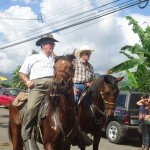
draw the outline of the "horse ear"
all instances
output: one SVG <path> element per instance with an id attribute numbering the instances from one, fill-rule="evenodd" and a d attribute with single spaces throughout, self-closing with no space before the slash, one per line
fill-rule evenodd
<path id="1" fill-rule="evenodd" d="M 71 55 L 72 55 L 76 56 L 75 55 L 76 48 L 75 48 Z"/>
<path id="2" fill-rule="evenodd" d="M 111 76 L 105 75 L 104 78 L 104 82 L 107 84 L 111 83 L 110 82 L 110 78 L 109 77 Z"/>
<path id="3" fill-rule="evenodd" d="M 115 81 L 119 82 L 125 77 L 119 77 L 115 79 L 117 80 Z"/>
<path id="4" fill-rule="evenodd" d="M 54 62 L 56 63 L 61 57 L 62 56 L 56 56 Z"/>

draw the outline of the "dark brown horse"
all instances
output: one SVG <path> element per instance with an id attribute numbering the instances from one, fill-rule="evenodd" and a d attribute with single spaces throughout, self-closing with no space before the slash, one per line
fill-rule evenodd
<path id="1" fill-rule="evenodd" d="M 119 92 L 117 82 L 121 81 L 124 78 L 116 78 L 110 75 L 104 75 L 102 76 L 101 76 L 92 83 L 91 87 L 90 87 L 86 90 L 83 91 L 79 100 L 78 109 L 78 117 L 81 128 L 81 130 L 87 133 L 89 133 L 93 135 L 93 150 L 98 150 L 99 143 L 102 135 L 102 129 L 108 118 L 113 117 L 115 108 L 116 99 L 118 95 Z M 83 147 L 79 146 L 81 150 L 85 150 L 85 149 L 84 145 Z"/>
<path id="2" fill-rule="evenodd" d="M 74 105 L 73 100 L 74 96 L 73 89 L 73 83 L 72 79 L 74 71 L 73 60 L 73 59 L 75 59 L 70 56 L 66 56 L 59 58 L 59 60 L 55 63 L 54 67 L 55 71 L 54 82 L 54 89 L 52 93 L 49 93 L 48 100 L 48 105 L 45 117 L 42 118 L 39 124 L 41 133 L 40 140 L 43 145 L 45 150 L 69 150 L 70 148 L 70 144 L 76 135 L 77 133 L 77 129 L 74 112 Z M 13 146 L 13 150 L 23 150 L 23 142 L 21 136 L 21 118 L 20 120 L 21 113 L 16 106 L 14 106 L 11 104 L 9 108 L 9 132 L 12 142 Z M 39 130 L 38 127 L 37 130 Z"/>

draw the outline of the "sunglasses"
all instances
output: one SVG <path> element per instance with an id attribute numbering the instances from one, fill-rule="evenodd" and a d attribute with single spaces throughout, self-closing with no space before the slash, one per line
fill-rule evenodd
<path id="1" fill-rule="evenodd" d="M 92 54 L 89 52 L 85 52 L 81 55 L 86 55 L 90 56 Z"/>

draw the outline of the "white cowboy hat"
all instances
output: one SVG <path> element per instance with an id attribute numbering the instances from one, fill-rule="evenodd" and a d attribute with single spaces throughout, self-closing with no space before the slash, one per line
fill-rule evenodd
<path id="1" fill-rule="evenodd" d="M 75 56 L 80 58 L 80 54 L 83 52 L 90 52 L 90 53 L 94 51 L 95 50 L 84 49 L 83 50 L 79 50 L 75 52 Z"/>

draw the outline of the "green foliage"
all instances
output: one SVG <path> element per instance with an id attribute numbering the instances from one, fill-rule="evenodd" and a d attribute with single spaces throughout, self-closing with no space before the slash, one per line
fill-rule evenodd
<path id="1" fill-rule="evenodd" d="M 9 82 L 4 80 L 5 81 L 0 81 L 0 85 L 3 85 L 5 87 L 10 87 L 11 86 Z"/>
<path id="2" fill-rule="evenodd" d="M 128 70 L 126 70 L 126 74 L 130 84 L 131 89 L 130 87 L 131 90 L 136 90 L 138 88 L 138 84 L 133 74 L 134 73 L 132 73 Z"/>
<path id="3" fill-rule="evenodd" d="M 149 69 L 143 65 L 139 65 L 141 66 L 138 66 L 137 71 L 135 73 L 135 78 L 137 82 L 138 80 L 137 84 L 138 82 L 138 87 L 139 91 L 143 92 L 150 93 L 150 69 Z"/>
<path id="4" fill-rule="evenodd" d="M 117 73 L 123 71 L 134 67 L 138 65 L 139 64 L 143 63 L 143 60 L 141 59 L 131 59 L 129 60 L 128 60 L 118 65 L 117 65 L 114 67 L 108 70 L 109 75 L 110 74 L 113 73 Z"/>
<path id="5" fill-rule="evenodd" d="M 125 90 L 126 91 L 127 89 L 127 91 L 130 90 L 131 90 L 130 85 L 128 80 L 123 80 L 118 83 L 119 89 L 124 91 Z"/>
<path id="6" fill-rule="evenodd" d="M 108 73 L 118 73 L 122 71 L 128 70 L 126 73 L 130 84 L 128 84 L 128 87 L 131 88 L 139 88 L 137 89 L 143 92 L 150 92 L 150 52 L 150 29 L 149 25 L 145 30 L 142 29 L 136 20 L 135 20 L 130 16 L 128 16 L 126 17 L 129 22 L 129 25 L 132 25 L 132 29 L 134 33 L 138 35 L 141 43 L 141 45 L 137 44 L 133 45 L 134 46 L 126 45 L 120 49 L 120 53 L 124 55 L 128 58 L 128 60 L 119 64 L 108 70 Z M 137 70 L 134 76 L 132 73 L 127 69 L 135 68 L 133 67 L 137 66 Z M 135 56 L 136 54 L 136 58 Z"/>
<path id="7" fill-rule="evenodd" d="M 17 70 L 14 70 L 12 74 L 13 74 L 12 80 L 11 87 L 14 87 L 23 89 L 27 89 L 25 84 L 20 80 L 19 75 L 19 71 L 21 66 L 17 66 L 16 69 Z"/>

